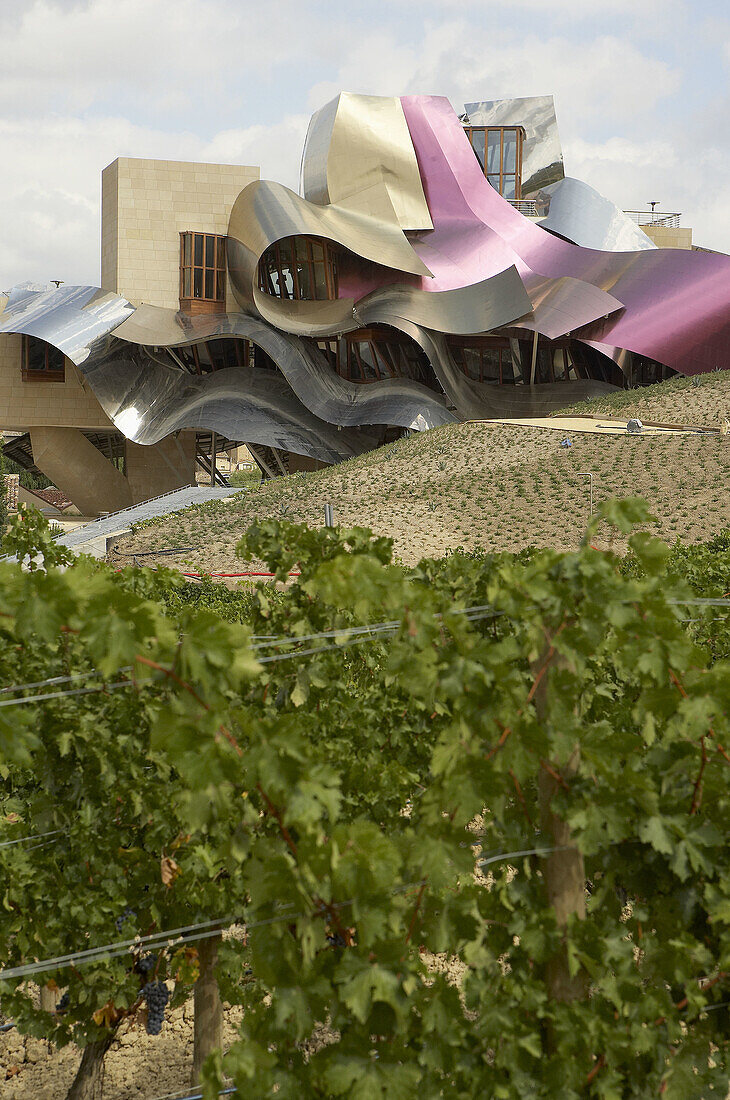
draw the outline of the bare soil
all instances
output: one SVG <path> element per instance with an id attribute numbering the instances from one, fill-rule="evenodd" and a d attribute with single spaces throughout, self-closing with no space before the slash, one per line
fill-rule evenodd
<path id="1" fill-rule="evenodd" d="M 118 565 L 131 561 L 134 553 L 152 553 L 140 562 L 200 572 L 240 572 L 263 564 L 236 559 L 236 545 L 253 519 L 275 517 L 321 526 L 325 502 L 333 505 L 337 524 L 365 526 L 393 539 L 397 559 L 411 565 L 426 556 L 439 556 L 455 548 L 515 551 L 532 544 L 566 550 L 577 547 L 589 516 L 589 479 L 581 475 L 593 473 L 595 505 L 610 497 L 640 495 L 647 499 L 656 518 L 655 533 L 666 540 L 701 541 L 730 525 L 730 435 L 602 436 L 574 433 L 571 448 L 561 447 L 561 434 L 552 430 L 500 424 L 465 423 L 417 434 L 335 467 L 274 480 L 240 494 L 232 501 L 200 506 L 147 523 L 132 535 L 121 537 L 109 559 Z M 624 392 L 564 410 L 715 427 L 730 415 L 730 373 L 721 371 L 695 380 L 681 378 L 644 389 Z M 157 551 L 192 546 L 190 551 L 158 556 Z"/>
<path id="2" fill-rule="evenodd" d="M 104 1070 L 103 1100 L 151 1100 L 189 1091 L 193 1060 L 193 998 L 185 1004 L 169 1012 L 161 1034 L 155 1037 L 148 1036 L 143 1027 L 130 1023 L 123 1024 L 118 1037 L 106 1055 Z M 71 1084 L 81 1061 L 81 1050 L 72 1044 L 56 1051 L 46 1040 L 24 1037 L 15 1030 L 0 1034 L 0 1097 L 4 1100 L 62 1100 Z M 234 1040 L 241 1015 L 241 1008 L 229 1008 L 225 1014 L 224 1043 L 229 1046 Z"/>

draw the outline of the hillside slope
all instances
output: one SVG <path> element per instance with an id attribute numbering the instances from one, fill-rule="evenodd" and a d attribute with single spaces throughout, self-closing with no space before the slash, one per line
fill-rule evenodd
<path id="1" fill-rule="evenodd" d="M 174 555 L 146 557 L 143 564 L 159 563 L 199 571 L 238 571 L 247 567 L 234 557 L 235 544 L 254 517 L 281 517 L 314 525 L 322 524 L 324 503 L 332 503 L 338 524 L 368 526 L 377 533 L 393 536 L 396 553 L 406 564 L 459 547 L 516 550 L 531 544 L 567 549 L 577 546 L 589 515 L 589 481 L 579 473 L 593 472 L 596 503 L 611 496 L 644 495 L 658 520 L 656 532 L 667 540 L 699 541 L 730 525 L 730 436 L 717 434 L 642 437 L 572 434 L 572 448 L 561 448 L 559 431 L 503 425 L 476 423 L 450 425 L 408 438 L 335 467 L 267 482 L 258 488 L 240 493 L 234 500 L 196 507 L 153 523 L 119 540 L 116 549 L 122 555 L 176 548 L 191 548 Z M 698 383 L 682 378 L 641 390 L 624 392 L 573 408 L 577 411 L 712 426 L 730 413 L 730 371 L 703 376 Z M 132 559 L 110 554 L 117 565 Z"/>

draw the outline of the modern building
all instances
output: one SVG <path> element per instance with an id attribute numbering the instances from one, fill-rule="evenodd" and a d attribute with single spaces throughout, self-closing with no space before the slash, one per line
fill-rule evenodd
<path id="1" fill-rule="evenodd" d="M 619 387 L 728 367 L 730 344 L 730 257 L 691 248 L 691 231 L 679 230 L 676 215 L 626 213 L 578 179 L 566 178 L 552 97 L 474 102 L 458 117 L 446 99 L 428 96 L 389 98 L 341 94 L 313 116 L 304 146 L 300 195 L 277 183 L 261 181 L 256 167 L 118 159 L 102 173 L 102 287 L 13 288 L 0 302 L 0 430 L 16 433 L 10 453 L 44 472 L 83 513 L 112 510 L 193 481 L 197 462 L 216 475 L 215 452 L 245 443 L 267 477 L 339 461 L 400 435 L 463 419 L 534 415 Z"/>

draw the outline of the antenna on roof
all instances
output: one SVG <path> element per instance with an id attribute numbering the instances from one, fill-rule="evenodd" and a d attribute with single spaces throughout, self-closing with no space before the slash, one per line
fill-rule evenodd
<path id="1" fill-rule="evenodd" d="M 53 279 L 49 281 L 55 284 L 56 289 L 65 281 L 61 280 L 59 280 Z"/>

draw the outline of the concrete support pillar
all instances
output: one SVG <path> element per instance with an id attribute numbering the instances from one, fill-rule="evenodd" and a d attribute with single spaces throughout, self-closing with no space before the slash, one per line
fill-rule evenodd
<path id="1" fill-rule="evenodd" d="M 133 504 L 130 485 L 122 473 L 76 428 L 58 427 L 31 428 L 30 434 L 34 463 L 78 508 L 82 515 L 94 516 L 101 511 L 113 512 Z"/>
<path id="2" fill-rule="evenodd" d="M 191 431 L 180 431 L 151 446 L 144 446 L 127 441 L 126 447 L 126 472 L 133 503 L 139 503 L 180 487 L 195 484 L 195 433 Z"/>

